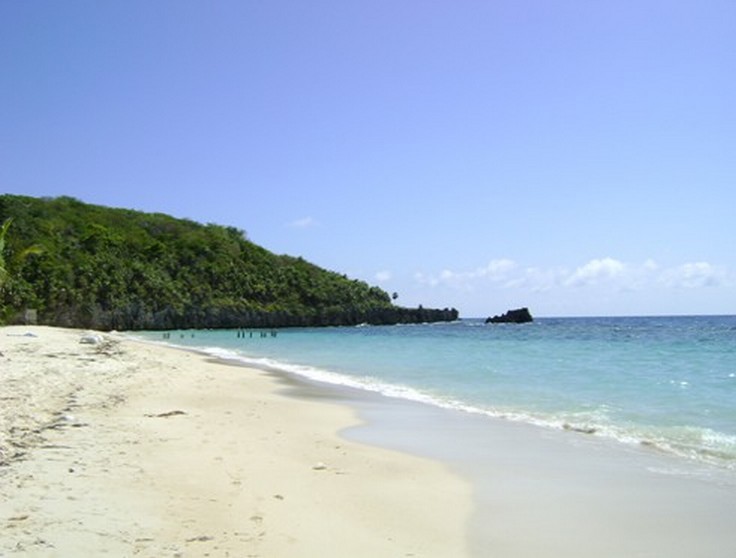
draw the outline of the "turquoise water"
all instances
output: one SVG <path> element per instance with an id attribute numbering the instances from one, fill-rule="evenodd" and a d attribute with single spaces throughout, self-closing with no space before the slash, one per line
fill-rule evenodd
<path id="1" fill-rule="evenodd" d="M 171 332 L 165 341 L 323 381 L 378 392 L 386 395 L 479 414 L 538 424 L 549 428 L 579 430 L 631 444 L 647 444 L 688 459 L 712 463 L 736 471 L 736 316 L 699 317 L 545 318 L 523 325 L 486 325 L 480 320 L 462 320 L 454 323 L 410 326 L 288 329 L 273 332 L 227 330 Z M 142 334 L 146 339 L 163 340 L 161 331 Z"/>

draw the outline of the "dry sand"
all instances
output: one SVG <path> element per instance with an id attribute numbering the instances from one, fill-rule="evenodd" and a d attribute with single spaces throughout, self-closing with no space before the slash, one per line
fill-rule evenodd
<path id="1" fill-rule="evenodd" d="M 141 343 L 116 335 L 104 335 L 94 343 L 80 343 L 84 332 L 42 327 L 0 327 L 0 556 L 138 556 L 142 557 L 191 556 L 235 557 L 416 556 L 459 557 L 467 555 L 467 527 L 472 511 L 471 485 L 438 462 L 341 439 L 336 432 L 357 422 L 354 412 L 345 406 L 284 396 L 276 379 L 260 371 L 214 362 L 199 354 Z"/>

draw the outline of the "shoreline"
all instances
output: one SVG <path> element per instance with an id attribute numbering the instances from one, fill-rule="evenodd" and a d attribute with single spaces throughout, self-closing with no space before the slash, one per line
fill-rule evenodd
<path id="1" fill-rule="evenodd" d="M 522 384 L 514 385 L 525 374 L 514 374 L 511 370 L 522 363 L 505 360 L 508 355 L 500 354 L 501 390 L 508 389 L 510 398 L 500 397 L 479 371 L 490 364 L 477 359 L 470 363 L 468 382 L 451 386 L 452 369 L 459 364 L 447 358 L 450 348 L 438 355 L 443 371 L 434 377 L 435 364 L 421 357 L 431 351 L 424 346 L 414 359 L 409 360 L 392 362 L 379 352 L 371 356 L 358 342 L 355 353 L 346 352 L 351 335 L 370 337 L 371 328 L 335 328 L 336 339 L 328 328 L 285 330 L 283 347 L 250 347 L 249 341 L 235 341 L 235 330 L 204 330 L 190 333 L 178 331 L 172 346 L 183 347 L 264 370 L 290 375 L 325 386 L 331 384 L 448 409 L 607 438 L 628 446 L 643 446 L 691 461 L 730 470 L 736 475 L 736 444 L 726 416 L 719 414 L 727 401 L 718 399 L 713 415 L 708 410 L 712 403 L 698 384 L 702 379 L 691 375 L 698 364 L 685 362 L 663 363 L 652 379 L 657 385 L 651 391 L 645 381 L 637 388 L 631 381 L 632 398 L 616 392 L 630 380 L 620 385 L 612 375 L 613 394 L 602 391 L 584 376 L 572 377 L 555 365 L 565 359 L 550 361 L 551 369 Z M 553 388 L 547 398 L 535 401 L 534 382 L 546 382 L 550 376 L 557 378 L 559 372 L 564 382 L 579 386 L 588 385 L 581 393 L 574 393 L 563 404 L 557 404 Z M 708 367 L 701 370 L 709 379 L 702 386 L 725 382 L 732 385 L 734 373 L 725 369 L 720 376 Z M 610 323 L 602 327 L 628 338 L 627 329 L 644 325 Z M 486 327 L 466 329 L 469 339 L 481 340 L 478 331 L 492 331 Z M 391 339 L 393 327 L 375 329 L 380 339 Z M 544 371 L 547 365 L 538 356 L 531 369 Z M 476 382 L 484 391 L 477 396 L 467 388 Z M 152 332 L 145 332 L 139 337 L 158 343 Z M 609 361 L 620 362 L 630 357 L 619 353 Z M 629 370 L 638 364 L 635 356 L 627 365 L 618 364 Z M 425 382 L 423 367 L 430 367 L 431 381 Z M 683 334 L 683 323 L 673 324 L 675 333 Z M 648 373 L 634 374 L 628 378 L 648 378 Z M 458 330 L 443 329 L 450 339 Z M 684 390 L 692 390 L 693 397 L 683 398 Z M 551 330 L 567 328 L 564 324 L 554 324 Z M 523 330 L 510 327 L 504 335 Z M 638 365 L 650 357 L 641 354 Z M 605 374 L 612 373 L 603 366 L 600 371 Z M 729 397 L 726 391 L 714 397 Z M 430 336 L 433 328 L 425 325 Z"/>
<path id="2" fill-rule="evenodd" d="M 281 393 L 283 384 L 270 375 L 256 369 L 229 366 L 190 351 L 146 343 L 115 334 L 100 334 L 101 343 L 80 344 L 83 331 L 41 327 L 4 327 L 0 329 L 0 358 L 3 405 L 0 426 L 0 555 L 47 556 L 95 555 L 186 556 L 238 556 L 468 556 L 467 535 L 473 504 L 470 484 L 441 462 L 346 439 L 337 433 L 360 423 L 353 409 L 333 400 L 315 401 Z M 442 487 L 442 498 L 438 499 L 435 488 Z"/>
<path id="3" fill-rule="evenodd" d="M 580 433 L 557 431 L 534 425 L 467 414 L 420 404 L 399 405 L 379 401 L 355 403 L 365 423 L 342 433 L 351 439 L 443 461 L 473 485 L 475 506 L 469 530 L 472 556 L 502 556 L 506 558 L 569 558 L 639 556 L 670 558 L 727 558 L 736 554 L 736 534 L 731 526 L 736 496 L 736 479 L 731 472 L 706 465 L 695 464 L 643 447 L 626 447 L 620 443 Z"/>
<path id="4" fill-rule="evenodd" d="M 736 495 L 736 474 L 715 465 L 693 461 L 643 445 L 626 445 L 617 440 L 435 406 L 341 385 L 327 384 L 288 372 L 276 375 L 284 385 L 284 392 L 298 398 L 334 401 L 353 407 L 362 421 L 340 432 L 347 439 L 443 462 L 473 485 L 474 511 L 470 522 L 469 543 L 471 556 L 502 556 L 506 558 L 571 558 L 637 556 L 669 558 L 727 558 L 736 554 L 736 534 L 731 527 Z"/>

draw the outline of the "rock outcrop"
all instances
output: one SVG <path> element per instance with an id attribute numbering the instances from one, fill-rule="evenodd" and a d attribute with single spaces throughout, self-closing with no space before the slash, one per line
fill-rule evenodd
<path id="1" fill-rule="evenodd" d="M 516 323 L 516 324 L 532 322 L 533 318 L 528 308 L 524 307 L 518 309 L 510 310 L 503 314 L 487 318 L 485 323 Z"/>

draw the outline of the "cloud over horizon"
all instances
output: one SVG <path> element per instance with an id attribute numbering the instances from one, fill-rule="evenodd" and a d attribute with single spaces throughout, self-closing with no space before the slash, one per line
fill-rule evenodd
<path id="1" fill-rule="evenodd" d="M 444 269 L 437 274 L 415 273 L 414 278 L 417 284 L 432 287 L 442 286 L 464 291 L 473 291 L 480 288 L 524 289 L 536 292 L 543 292 L 555 289 L 582 289 L 599 286 L 618 291 L 643 290 L 648 288 L 693 289 L 736 285 L 736 279 L 729 269 L 706 262 L 689 262 L 669 267 L 661 267 L 654 259 L 649 259 L 640 264 L 632 264 L 611 257 L 593 258 L 572 270 L 563 266 L 545 268 L 530 266 L 525 267 L 508 258 L 492 260 L 486 265 L 469 271 Z"/>
<path id="2" fill-rule="evenodd" d="M 600 259 L 594 259 L 579 267 L 565 280 L 565 286 L 584 286 L 619 277 L 626 272 L 627 265 L 613 258 L 607 257 Z"/>

